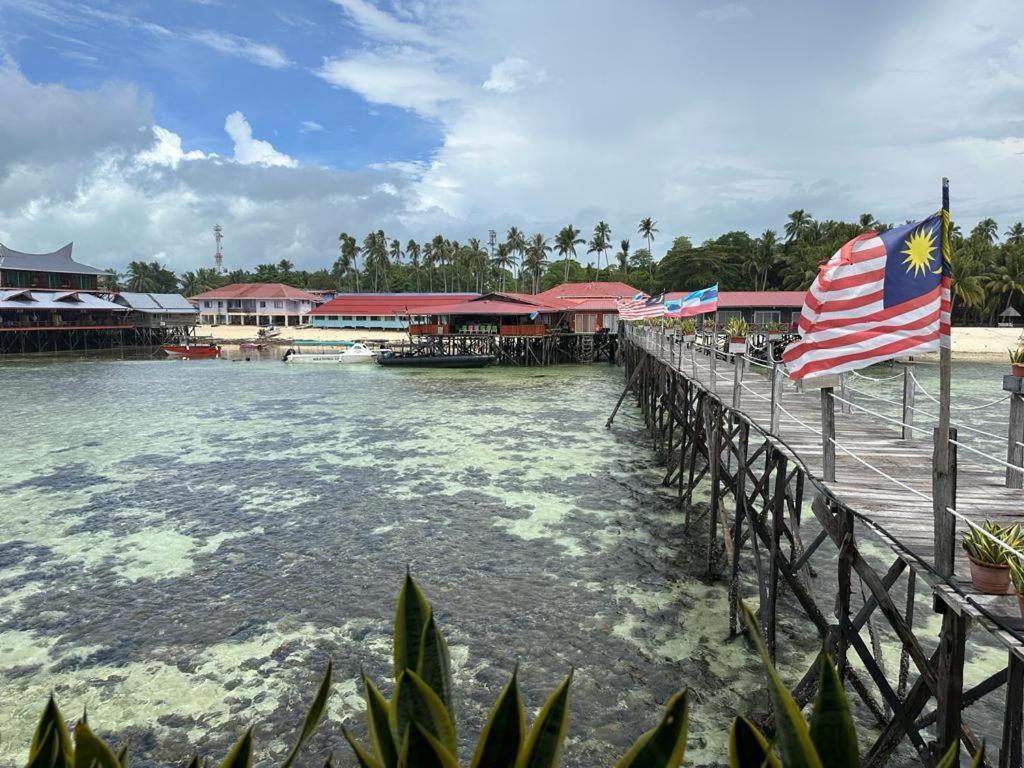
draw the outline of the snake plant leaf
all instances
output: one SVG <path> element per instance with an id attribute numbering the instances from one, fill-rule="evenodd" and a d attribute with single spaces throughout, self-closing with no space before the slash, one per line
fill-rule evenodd
<path id="1" fill-rule="evenodd" d="M 413 670 L 406 670 L 399 678 L 392 700 L 392 723 L 395 734 L 400 736 L 403 743 L 410 738 L 412 724 L 417 723 L 424 727 L 430 734 L 439 740 L 450 753 L 454 754 L 457 748 L 455 731 L 449 715 L 437 694 Z"/>
<path id="2" fill-rule="evenodd" d="M 74 732 L 75 743 L 74 762 L 74 768 L 119 768 L 117 757 L 108 745 L 94 734 L 83 719 L 75 725 Z"/>
<path id="3" fill-rule="evenodd" d="M 220 765 L 220 768 L 250 768 L 252 763 L 253 744 L 252 733 L 252 728 L 249 728 L 236 742 L 226 756 Z"/>
<path id="4" fill-rule="evenodd" d="M 120 768 L 129 768 L 128 744 L 124 743 L 116 752 L 116 757 Z"/>
<path id="5" fill-rule="evenodd" d="M 306 715 L 302 728 L 296 741 L 281 768 L 289 768 L 294 762 L 301 748 L 315 731 L 320 723 L 325 711 L 328 698 L 330 693 L 332 680 L 332 662 L 329 661 L 317 694 Z"/>
<path id="6" fill-rule="evenodd" d="M 941 760 L 936 764 L 935 768 L 954 768 L 959 765 L 958 744 L 954 743 L 950 747 Z M 985 749 L 984 743 L 975 755 L 971 763 L 971 768 L 979 768 L 984 765 Z"/>
<path id="7" fill-rule="evenodd" d="M 517 679 L 518 669 L 516 668 L 495 704 L 481 733 L 472 763 L 470 768 L 514 768 L 516 759 L 522 747 L 526 730 L 525 712 Z"/>
<path id="8" fill-rule="evenodd" d="M 527 740 L 516 762 L 516 768 L 554 768 L 558 763 L 568 724 L 569 714 L 569 691 L 572 677 L 571 673 L 549 697 L 532 725 Z"/>
<path id="9" fill-rule="evenodd" d="M 64 764 L 60 751 L 60 738 L 53 723 L 49 723 L 40 738 L 38 744 L 28 762 L 27 768 L 62 768 Z"/>
<path id="10" fill-rule="evenodd" d="M 399 760 L 399 754 L 391 722 L 388 704 L 380 692 L 364 672 L 362 676 L 362 680 L 367 710 L 367 727 L 372 750 L 376 760 L 383 768 L 397 768 Z"/>
<path id="11" fill-rule="evenodd" d="M 198 753 L 195 753 L 192 758 L 189 762 L 186 768 L 201 768 L 201 761 Z"/>
<path id="12" fill-rule="evenodd" d="M 811 738 L 822 763 L 830 768 L 857 768 L 860 764 L 857 737 L 848 702 L 835 666 L 827 653 L 823 651 L 820 655 L 819 686 L 811 718 L 810 729 Z"/>
<path id="13" fill-rule="evenodd" d="M 439 697 L 454 721 L 454 711 L 452 705 L 452 689 L 451 666 L 448 646 L 442 633 L 438 630 L 432 609 L 430 611 L 420 645 L 419 662 L 416 669 L 417 674 L 424 680 Z"/>
<path id="14" fill-rule="evenodd" d="M 457 761 L 441 742 L 419 723 L 412 723 L 403 752 L 405 759 L 402 764 L 408 768 L 458 768 Z"/>
<path id="15" fill-rule="evenodd" d="M 333 753 L 328 753 L 328 754 L 324 761 L 322 768 L 333 768 Z"/>
<path id="16" fill-rule="evenodd" d="M 430 605 L 408 571 L 398 600 L 393 641 L 394 667 L 393 671 L 396 681 L 404 670 L 409 669 L 414 671 L 418 669 L 423 633 L 431 612 Z"/>
<path id="17" fill-rule="evenodd" d="M 741 607 L 748 631 L 761 657 L 769 682 L 768 688 L 775 714 L 776 730 L 778 734 L 777 743 L 781 753 L 783 764 L 788 768 L 823 768 L 821 760 L 817 753 L 807 724 L 800 709 L 779 677 L 761 640 L 756 620 L 753 613 L 745 603 L 741 601 Z"/>
<path id="18" fill-rule="evenodd" d="M 57 748 L 53 764 L 57 766 L 70 766 L 73 754 L 73 749 L 68 728 L 52 694 L 44 708 L 30 745 L 29 761 L 32 762 L 44 741 L 47 733 L 52 732 L 57 744 Z"/>
<path id="19" fill-rule="evenodd" d="M 666 706 L 665 713 L 661 722 L 657 727 L 642 735 L 621 760 L 616 763 L 616 768 L 677 768 L 682 762 L 685 750 L 688 726 L 688 702 L 687 693 L 685 689 L 672 696 Z"/>
<path id="20" fill-rule="evenodd" d="M 729 768 L 781 768 L 781 764 L 771 750 L 771 746 L 767 740 L 755 726 L 746 717 L 737 717 L 730 728 L 729 741 Z"/>
<path id="21" fill-rule="evenodd" d="M 382 768 L 380 764 L 358 744 L 347 729 L 343 725 L 342 732 L 344 737 L 350 746 L 355 755 L 360 768 Z"/>

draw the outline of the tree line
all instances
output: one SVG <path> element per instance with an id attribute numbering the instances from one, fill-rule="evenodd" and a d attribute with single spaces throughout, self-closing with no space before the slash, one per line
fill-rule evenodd
<path id="1" fill-rule="evenodd" d="M 103 287 L 146 292 L 181 292 L 189 296 L 235 282 L 278 282 L 301 288 L 353 292 L 468 292 L 509 291 L 534 294 L 563 282 L 622 281 L 651 294 L 668 290 L 695 290 L 718 282 L 721 290 L 806 290 L 822 265 L 846 242 L 859 234 L 893 227 L 863 213 L 857 221 L 817 220 L 802 208 L 789 214 L 780 231 L 769 228 L 754 238 L 745 231 L 731 231 L 696 245 L 684 235 L 675 237 L 663 258 L 654 260 L 651 248 L 660 232 L 653 217 L 641 218 L 635 234 L 646 246 L 633 249 L 630 238 L 619 239 L 617 248 L 608 222 L 598 221 L 588 239 L 571 223 L 550 238 L 541 233 L 527 235 L 517 227 L 509 227 L 503 240 L 471 238 L 463 242 L 438 235 L 427 241 L 401 241 L 378 230 L 366 234 L 361 241 L 344 231 L 338 235 L 338 255 L 329 269 L 299 270 L 289 260 L 221 274 L 209 267 L 177 274 L 158 262 L 132 261 L 123 275 L 108 272 Z M 990 325 L 1003 310 L 1024 295 L 1024 223 L 1012 223 L 1000 237 L 998 223 L 986 217 L 965 236 L 955 222 L 952 229 L 954 321 Z M 579 260 L 585 255 L 592 258 L 585 265 Z"/>

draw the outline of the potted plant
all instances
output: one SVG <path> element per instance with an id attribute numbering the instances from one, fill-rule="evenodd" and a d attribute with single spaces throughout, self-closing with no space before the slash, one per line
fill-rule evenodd
<path id="1" fill-rule="evenodd" d="M 1024 345 L 1008 350 L 1010 364 L 1011 362 L 1012 375 L 1019 378 L 1024 378 Z"/>
<path id="2" fill-rule="evenodd" d="M 684 318 L 679 321 L 679 328 L 684 341 L 690 343 L 694 343 L 696 332 L 696 321 L 692 318 Z"/>
<path id="3" fill-rule="evenodd" d="M 773 321 L 765 324 L 765 330 L 769 341 L 776 341 L 782 339 L 785 327 L 781 322 Z"/>
<path id="4" fill-rule="evenodd" d="M 1009 567 L 1009 573 L 1014 592 L 1017 598 L 1019 609 L 1022 619 L 1024 619 L 1024 560 L 1018 557 L 1011 556 L 1008 563 Z"/>
<path id="5" fill-rule="evenodd" d="M 1009 586 L 1009 568 L 1010 552 L 992 539 L 999 539 L 1012 548 L 1019 550 L 1024 546 L 1024 534 L 1018 524 L 1005 527 L 991 521 L 984 521 L 980 531 L 971 526 L 965 533 L 962 540 L 962 545 L 969 558 L 973 586 L 980 592 L 987 594 L 1005 594 Z"/>
<path id="6" fill-rule="evenodd" d="M 740 317 L 734 317 L 729 319 L 725 326 L 725 330 L 729 338 L 728 352 L 732 354 L 745 354 L 747 347 L 747 337 L 749 330 L 748 324 Z"/>

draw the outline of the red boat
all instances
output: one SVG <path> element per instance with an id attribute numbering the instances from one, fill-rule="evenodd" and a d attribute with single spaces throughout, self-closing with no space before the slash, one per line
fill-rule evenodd
<path id="1" fill-rule="evenodd" d="M 170 357 L 178 357 L 192 359 L 206 359 L 218 357 L 221 350 L 219 346 L 211 343 L 207 345 L 181 345 L 169 344 L 161 346 L 162 351 Z"/>

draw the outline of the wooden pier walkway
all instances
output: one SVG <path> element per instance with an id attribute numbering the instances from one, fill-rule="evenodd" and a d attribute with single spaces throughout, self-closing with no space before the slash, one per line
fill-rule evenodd
<path id="1" fill-rule="evenodd" d="M 969 564 L 958 539 L 966 527 L 956 516 L 1007 523 L 1024 521 L 1024 492 L 1020 488 L 1024 475 L 951 431 L 952 490 L 950 505 L 933 504 L 932 426 L 915 423 L 913 372 L 906 374 L 902 404 L 855 392 L 845 376 L 798 388 L 786 380 L 780 367 L 673 337 L 656 328 L 628 328 L 619 333 L 627 379 L 668 468 L 664 482 L 676 485 L 689 524 L 693 489 L 705 477 L 711 482 L 708 573 L 729 569 L 733 611 L 742 591 L 740 571 L 752 567 L 759 586 L 761 630 L 774 653 L 777 602 L 784 589 L 806 614 L 852 688 L 877 720 L 880 733 L 864 761 L 874 767 L 889 762 L 898 744 L 908 739 L 922 765 L 933 765 L 944 747 L 958 740 L 972 756 L 981 745 L 970 725 L 970 706 L 985 697 L 997 700 L 1003 710 L 1001 744 L 987 744 L 986 765 L 1022 768 L 1021 724 L 1024 705 L 1024 629 L 1015 595 L 979 595 L 971 585 Z M 967 690 L 962 683 L 965 658 L 979 635 L 987 635 L 1006 649 L 1007 667 Z M 930 590 L 943 628 L 933 653 L 914 615 L 916 590 Z M 818 604 L 808 566 L 814 556 L 817 568 L 835 567 L 839 593 L 826 607 Z M 871 565 L 856 549 L 861 537 L 882 542 L 892 555 L 886 569 Z M 798 702 L 808 702 L 817 681 L 814 665 L 793 690 Z M 887 640 L 900 644 L 900 669 L 884 669 L 881 646 Z M 1023 434 L 1010 439 L 1012 466 L 1020 465 Z M 1024 414 L 1022 394 L 1007 395 L 1017 414 Z M 831 542 L 834 565 L 820 564 L 826 542 Z M 806 494 L 815 520 L 801 520 Z M 1015 415 L 1015 431 L 1024 431 L 1024 416 Z M 848 664 L 847 656 L 856 656 L 861 666 Z"/>

